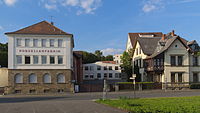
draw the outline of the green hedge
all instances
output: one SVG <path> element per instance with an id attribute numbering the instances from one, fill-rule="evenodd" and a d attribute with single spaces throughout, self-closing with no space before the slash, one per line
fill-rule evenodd
<path id="1" fill-rule="evenodd" d="M 194 84 L 196 83 L 190 85 L 190 89 L 200 89 L 200 83 L 198 83 Z"/>

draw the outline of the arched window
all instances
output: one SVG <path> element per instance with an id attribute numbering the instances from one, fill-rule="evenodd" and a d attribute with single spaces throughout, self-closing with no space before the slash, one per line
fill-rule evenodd
<path id="1" fill-rule="evenodd" d="M 34 74 L 30 74 L 29 77 L 29 83 L 37 83 L 37 76 Z"/>
<path id="2" fill-rule="evenodd" d="M 15 83 L 23 83 L 23 78 L 22 74 L 19 74 L 19 73 L 15 75 Z"/>
<path id="3" fill-rule="evenodd" d="M 43 78 L 43 82 L 46 83 L 51 83 L 51 77 L 48 73 L 44 75 Z"/>
<path id="4" fill-rule="evenodd" d="M 57 77 L 57 82 L 60 83 L 65 83 L 65 76 L 62 74 L 58 74 Z"/>

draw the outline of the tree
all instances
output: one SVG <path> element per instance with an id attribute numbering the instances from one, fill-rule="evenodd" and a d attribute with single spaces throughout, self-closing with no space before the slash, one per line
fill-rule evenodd
<path id="1" fill-rule="evenodd" d="M 96 50 L 94 54 L 96 55 L 99 61 L 100 61 L 102 56 L 102 52 L 100 50 Z"/>
<path id="2" fill-rule="evenodd" d="M 8 43 L 4 44 L 0 43 L 0 66 L 3 67 L 7 67 L 8 65 Z"/>
<path id="3" fill-rule="evenodd" d="M 113 55 L 109 55 L 105 57 L 105 61 L 113 61 Z"/>
<path id="4" fill-rule="evenodd" d="M 95 54 L 86 52 L 85 50 L 83 53 L 83 64 L 89 63 L 93 63 L 99 60 L 98 59 L 98 58 Z"/>
<path id="5" fill-rule="evenodd" d="M 93 55 L 93 53 L 91 53 L 84 51 L 83 54 L 83 62 L 84 64 L 89 63 L 94 63 L 98 61 L 113 61 L 113 56 L 112 55 L 104 56 L 103 55 L 101 51 L 100 50 L 96 50 Z"/>
<path id="6" fill-rule="evenodd" d="M 127 78 L 129 82 L 131 80 L 129 79 L 132 75 L 132 62 L 131 64 L 132 60 L 132 56 L 131 52 L 127 52 L 125 51 L 122 56 L 121 58 L 122 64 L 121 63 L 122 72 L 126 74 L 128 78 Z"/>

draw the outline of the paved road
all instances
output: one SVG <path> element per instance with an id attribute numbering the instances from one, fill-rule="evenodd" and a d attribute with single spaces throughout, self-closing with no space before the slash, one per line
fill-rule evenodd
<path id="1" fill-rule="evenodd" d="M 0 113 L 127 113 L 127 112 L 109 107 L 107 106 L 98 104 L 92 101 L 94 99 L 98 99 L 102 97 L 102 93 L 76 93 L 78 94 L 73 94 L 53 95 L 44 96 L 40 95 L 34 96 L 12 95 L 4 96 L 0 97 Z M 136 92 L 136 97 L 141 98 L 162 97 L 171 97 L 190 96 L 200 96 L 200 90 L 179 91 L 166 91 L 168 92 L 161 91 L 157 90 L 159 91 L 144 91 Z M 109 92 L 107 97 L 111 99 L 112 98 L 126 97 L 133 97 L 133 92 L 111 92 L 110 94 Z"/>

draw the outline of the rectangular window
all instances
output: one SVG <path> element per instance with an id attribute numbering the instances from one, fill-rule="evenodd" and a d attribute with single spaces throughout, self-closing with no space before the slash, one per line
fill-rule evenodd
<path id="1" fill-rule="evenodd" d="M 118 73 L 115 73 L 115 78 L 119 78 L 119 77 Z"/>
<path id="2" fill-rule="evenodd" d="M 101 70 L 101 66 L 97 66 L 97 70 Z"/>
<path id="3" fill-rule="evenodd" d="M 42 39 L 42 47 L 46 47 L 46 44 L 47 40 L 46 39 Z"/>
<path id="4" fill-rule="evenodd" d="M 58 39 L 58 47 L 63 47 L 63 39 Z"/>
<path id="5" fill-rule="evenodd" d="M 175 73 L 171 73 L 171 82 L 174 83 L 175 83 Z"/>
<path id="6" fill-rule="evenodd" d="M 119 67 L 117 66 L 115 66 L 115 70 L 119 70 Z"/>
<path id="7" fill-rule="evenodd" d="M 109 78 L 112 78 L 112 73 L 109 73 Z"/>
<path id="8" fill-rule="evenodd" d="M 141 48 L 139 48 L 139 54 L 141 54 Z"/>
<path id="9" fill-rule="evenodd" d="M 109 70 L 112 70 L 112 66 L 109 66 Z"/>
<path id="10" fill-rule="evenodd" d="M 20 46 L 22 46 L 21 43 L 22 40 L 21 39 L 17 39 L 17 44 L 18 48 Z"/>
<path id="11" fill-rule="evenodd" d="M 160 66 L 160 59 L 157 59 L 157 66 Z"/>
<path id="12" fill-rule="evenodd" d="M 30 56 L 25 56 L 25 64 L 30 64 Z"/>
<path id="13" fill-rule="evenodd" d="M 120 72 L 119 74 L 119 78 L 121 78 L 122 77 Z"/>
<path id="14" fill-rule="evenodd" d="M 92 75 L 90 75 L 91 80 L 93 78 L 95 77 Z"/>
<path id="15" fill-rule="evenodd" d="M 33 45 L 34 47 L 38 47 L 38 39 L 33 39 Z"/>
<path id="16" fill-rule="evenodd" d="M 182 73 L 178 73 L 178 82 L 182 82 Z"/>
<path id="17" fill-rule="evenodd" d="M 86 67 L 85 65 L 85 70 L 89 70 L 87 65 Z"/>
<path id="18" fill-rule="evenodd" d="M 50 47 L 54 47 L 55 40 L 54 39 L 50 39 Z"/>
<path id="19" fill-rule="evenodd" d="M 178 56 L 178 66 L 182 66 L 183 64 L 183 56 Z"/>
<path id="20" fill-rule="evenodd" d="M 42 64 L 47 64 L 47 56 L 42 56 Z"/>
<path id="21" fill-rule="evenodd" d="M 34 64 L 38 64 L 38 56 L 33 56 L 33 62 Z"/>
<path id="22" fill-rule="evenodd" d="M 198 66 L 198 56 L 193 56 L 193 66 Z"/>
<path id="23" fill-rule="evenodd" d="M 88 78 L 90 76 L 86 75 L 85 74 L 85 78 Z"/>
<path id="24" fill-rule="evenodd" d="M 171 66 L 175 66 L 176 64 L 176 57 L 175 56 L 171 56 L 170 60 L 171 64 Z"/>
<path id="25" fill-rule="evenodd" d="M 193 82 L 196 83 L 198 82 L 198 73 L 193 73 Z"/>
<path id="26" fill-rule="evenodd" d="M 55 56 L 50 56 L 50 64 L 55 64 Z"/>
<path id="27" fill-rule="evenodd" d="M 157 61 L 158 60 L 154 59 L 154 66 L 157 66 Z"/>
<path id="28" fill-rule="evenodd" d="M 101 78 L 101 73 L 97 73 L 97 78 Z"/>
<path id="29" fill-rule="evenodd" d="M 104 70 L 107 70 L 107 68 L 108 67 L 104 66 Z"/>
<path id="30" fill-rule="evenodd" d="M 30 47 L 30 39 L 25 39 L 25 47 Z"/>
<path id="31" fill-rule="evenodd" d="M 107 73 L 104 73 L 104 78 L 107 78 Z"/>
<path id="32" fill-rule="evenodd" d="M 58 64 L 63 64 L 63 56 L 58 56 Z"/>
<path id="33" fill-rule="evenodd" d="M 17 60 L 17 64 L 22 64 L 22 56 L 20 55 L 18 55 L 16 56 Z"/>

